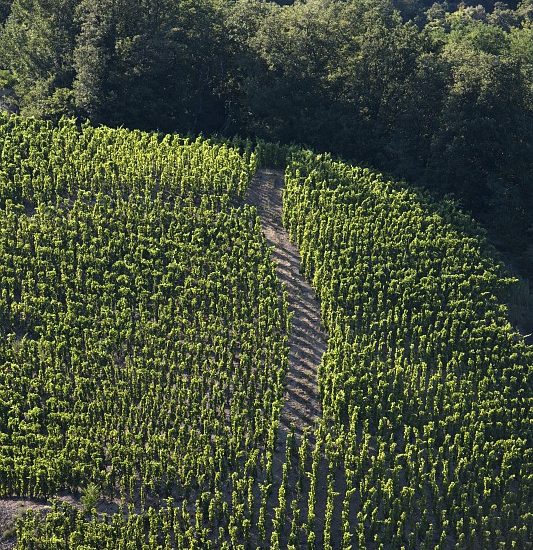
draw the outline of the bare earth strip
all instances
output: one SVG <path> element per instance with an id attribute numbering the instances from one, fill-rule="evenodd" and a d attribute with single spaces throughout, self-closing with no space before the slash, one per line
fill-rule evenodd
<path id="1" fill-rule="evenodd" d="M 289 236 L 282 223 L 282 200 L 283 172 L 264 169 L 258 171 L 253 179 L 246 201 L 257 208 L 263 232 L 269 245 L 273 247 L 273 259 L 275 260 L 277 273 L 288 293 L 289 310 L 293 313 L 292 326 L 289 338 L 289 370 L 287 374 L 284 405 L 281 417 L 281 426 L 288 430 L 292 424 L 296 433 L 300 433 L 306 428 L 312 430 L 320 414 L 320 404 L 318 392 L 317 371 L 322 356 L 326 349 L 327 338 L 321 323 L 320 306 L 315 296 L 315 292 L 300 273 L 300 258 L 298 250 L 289 240 Z"/>
<path id="2" fill-rule="evenodd" d="M 33 499 L 21 497 L 5 497 L 0 499 L 0 550 L 12 550 L 15 545 L 15 527 L 16 519 L 29 510 L 46 514 L 51 508 L 51 503 L 43 499 Z M 57 499 L 68 503 L 75 507 L 80 508 L 79 500 L 69 495 L 61 495 Z"/>
<path id="3" fill-rule="evenodd" d="M 301 261 L 297 247 L 290 242 L 289 236 L 282 223 L 282 204 L 283 172 L 261 168 L 253 178 L 246 198 L 248 203 L 256 207 L 260 218 L 262 230 L 268 244 L 272 249 L 272 257 L 275 262 L 277 274 L 287 293 L 289 311 L 293 314 L 289 339 L 289 361 L 280 426 L 273 460 L 273 472 L 274 486 L 269 502 L 269 509 L 273 510 L 278 504 L 278 493 L 285 456 L 286 433 L 292 428 L 298 437 L 307 429 L 312 448 L 315 440 L 314 433 L 315 426 L 321 415 L 321 409 L 318 388 L 318 368 L 327 345 L 327 337 L 322 325 L 320 307 L 314 291 L 300 272 Z M 318 536 L 317 545 L 321 546 L 324 511 L 324 499 L 318 498 L 315 525 Z M 322 495 L 326 489 L 326 474 L 325 463 L 320 464 L 317 492 Z M 303 498 L 300 502 L 302 519 L 307 518 L 307 501 L 309 486 L 305 482 L 303 490 Z M 285 530 L 280 541 L 282 548 L 287 542 Z M 304 540 L 300 539 L 300 546 L 305 547 Z"/>

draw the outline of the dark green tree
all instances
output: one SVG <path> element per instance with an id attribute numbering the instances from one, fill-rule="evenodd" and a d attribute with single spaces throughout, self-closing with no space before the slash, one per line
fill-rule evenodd
<path id="1" fill-rule="evenodd" d="M 77 10 L 77 16 L 80 26 L 80 32 L 76 40 L 76 45 L 73 58 L 76 75 L 73 88 L 76 105 L 80 112 L 91 118 L 94 122 L 105 121 L 109 114 L 109 110 L 114 108 L 117 99 L 113 97 L 111 76 L 112 66 L 115 61 L 115 42 L 116 26 L 118 22 L 116 0 L 95 0 L 90 2 L 82 1 Z"/>
<path id="2" fill-rule="evenodd" d="M 0 24 L 4 23 L 6 20 L 10 12 L 11 8 L 12 0 L 0 0 Z"/>
<path id="3" fill-rule="evenodd" d="M 72 63 L 72 55 L 77 28 L 74 20 L 75 0 L 15 0 L 0 39 L 0 64 L 11 72 L 16 82 L 15 91 L 20 99 L 20 106 L 23 113 L 31 115 L 58 117 L 72 112 L 71 89 L 74 73 Z"/>
<path id="4" fill-rule="evenodd" d="M 425 179 L 432 182 L 441 192 L 451 191 L 461 198 L 466 206 L 485 222 L 507 251 L 517 254 L 523 252 L 528 229 L 531 225 L 533 166 L 533 114 L 531 108 L 531 84 L 524 63 L 519 60 L 519 55 L 511 53 L 509 37 L 503 30 L 478 22 L 474 22 L 460 28 L 452 27 L 448 42 L 442 50 L 442 59 L 449 65 L 450 77 L 439 121 L 438 131 L 433 135 L 431 156 L 428 161 Z"/>
<path id="5" fill-rule="evenodd" d="M 221 16 L 215 4 L 208 1 L 196 2 L 186 1 L 177 3 L 167 0 L 152 2 L 141 0 L 82 0 L 77 13 L 81 31 L 77 39 L 74 57 L 76 76 L 74 86 L 76 103 L 82 113 L 94 120 L 114 124 L 123 124 L 135 127 L 201 131 L 216 128 L 216 122 L 223 119 L 223 106 L 218 103 L 217 88 L 222 88 L 217 80 L 228 77 L 219 73 L 218 64 L 225 50 L 221 41 Z"/>

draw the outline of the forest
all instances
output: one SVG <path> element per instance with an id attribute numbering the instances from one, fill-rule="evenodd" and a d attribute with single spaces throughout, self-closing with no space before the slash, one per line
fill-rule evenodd
<path id="1" fill-rule="evenodd" d="M 13 90 L 12 107 L 27 115 L 58 120 L 63 114 L 107 125 L 168 132 L 249 137 L 300 144 L 372 167 L 431 190 L 438 198 L 451 194 L 484 225 L 508 264 L 526 278 L 533 270 L 533 0 L 505 3 L 488 0 L 434 3 L 427 0 L 314 0 L 279 3 L 251 0 L 1 0 L 0 83 Z"/>

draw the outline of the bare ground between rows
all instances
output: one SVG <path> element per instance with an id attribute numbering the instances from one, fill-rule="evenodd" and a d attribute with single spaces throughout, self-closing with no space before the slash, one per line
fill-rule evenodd
<path id="1" fill-rule="evenodd" d="M 289 362 L 281 420 L 282 432 L 292 427 L 297 434 L 301 434 L 306 428 L 312 431 L 320 415 L 320 403 L 318 391 L 317 371 L 322 357 L 326 349 L 327 337 L 322 325 L 320 307 L 314 291 L 300 272 L 300 256 L 297 248 L 289 241 L 289 236 L 282 223 L 282 199 L 283 177 L 282 172 L 262 168 L 254 175 L 247 197 L 247 202 L 257 208 L 263 232 L 269 246 L 273 247 L 273 256 L 278 277 L 287 291 L 289 311 L 293 314 L 291 330 L 289 336 Z"/>
<path id="2" fill-rule="evenodd" d="M 259 169 L 253 179 L 245 201 L 257 208 L 263 233 L 271 250 L 278 277 L 287 292 L 288 307 L 293 317 L 288 341 L 289 349 L 289 363 L 284 394 L 284 399 L 273 465 L 274 488 L 269 504 L 270 511 L 278 504 L 278 494 L 282 469 L 284 463 L 287 433 L 292 429 L 298 440 L 305 430 L 309 433 L 309 442 L 314 446 L 314 431 L 321 414 L 320 398 L 318 388 L 318 368 L 327 346 L 327 336 L 322 325 L 320 305 L 312 288 L 300 272 L 301 263 L 299 251 L 290 241 L 288 233 L 282 224 L 282 205 L 283 173 L 275 170 Z M 326 500 L 318 497 L 315 511 L 319 548 L 323 540 L 323 522 Z M 326 492 L 326 463 L 322 460 L 319 469 L 317 492 L 320 496 Z M 303 517 L 307 518 L 308 511 L 307 507 L 308 485 L 306 485 L 300 506 Z M 287 545 L 287 524 L 280 540 L 282 547 Z M 340 531 L 340 523 L 334 520 L 334 538 Z M 296 481 L 289 479 L 289 487 Z"/>

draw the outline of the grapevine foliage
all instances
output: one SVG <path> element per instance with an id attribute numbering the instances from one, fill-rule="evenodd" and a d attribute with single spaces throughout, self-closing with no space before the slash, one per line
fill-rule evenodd
<path id="1" fill-rule="evenodd" d="M 332 482 L 327 485 L 324 547 L 330 547 L 330 526 L 336 496 L 341 517 L 340 539 L 344 548 L 525 548 L 531 540 L 532 471 L 531 388 L 532 350 L 510 326 L 499 295 L 510 282 L 471 223 L 450 204 L 435 206 L 427 197 L 385 179 L 381 175 L 305 152 L 294 155 L 287 169 L 284 199 L 284 222 L 302 255 L 302 267 L 320 298 L 323 321 L 330 337 L 319 375 L 323 414 L 316 445 L 323 446 Z M 345 484 L 337 496 L 335 479 Z M 315 495 L 310 496 L 310 511 L 316 505 Z"/>
<path id="2" fill-rule="evenodd" d="M 230 147 L 118 129 L 79 127 L 67 119 L 58 126 L 6 115 L 0 121 L 0 496 L 46 498 L 63 493 L 99 494 L 123 507 L 109 522 L 86 523 L 83 514 L 62 505 L 49 514 L 42 529 L 32 527 L 43 518 L 29 514 L 18 529 L 19 548 L 115 547 L 121 539 L 156 549 L 158 544 L 220 544 L 247 538 L 253 512 L 252 491 L 269 471 L 287 362 L 286 335 L 289 317 L 255 210 L 241 202 L 256 165 L 254 155 L 242 155 Z"/>
<path id="3" fill-rule="evenodd" d="M 375 173 L 303 151 L 266 144 L 227 144 L 76 125 L 65 119 L 58 125 L 4 116 L 0 126 L 0 496 L 52 497 L 65 491 L 84 494 L 85 510 L 57 501 L 46 517 L 30 511 L 17 524 L 18 547 L 39 549 L 273 548 L 413 549 L 526 548 L 532 539 L 531 372 L 533 352 L 509 324 L 502 296 L 511 282 L 472 222 L 450 203 L 435 204 L 425 195 Z M 303 271 L 315 288 L 329 342 L 318 373 L 323 415 L 314 434 L 288 435 L 280 450 L 277 430 L 287 361 L 288 311 L 254 210 L 241 202 L 257 163 L 280 162 L 288 155 L 283 222 L 301 253 Z M 94 502 L 100 495 L 121 504 L 115 514 L 96 514 Z M 274 476 L 274 453 L 280 475 Z"/>

